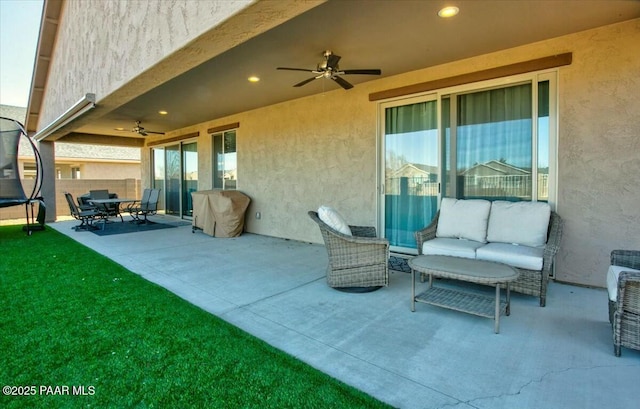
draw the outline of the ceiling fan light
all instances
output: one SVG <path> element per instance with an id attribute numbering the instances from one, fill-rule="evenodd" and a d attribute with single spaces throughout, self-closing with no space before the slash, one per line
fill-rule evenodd
<path id="1" fill-rule="evenodd" d="M 443 18 L 449 18 L 454 16 L 458 14 L 459 12 L 459 8 L 454 6 L 450 6 L 442 8 L 438 11 L 438 15 Z"/>

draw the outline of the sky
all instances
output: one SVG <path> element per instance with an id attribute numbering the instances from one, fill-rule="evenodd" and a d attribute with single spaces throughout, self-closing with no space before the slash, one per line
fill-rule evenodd
<path id="1" fill-rule="evenodd" d="M 0 0 L 0 104 L 23 107 L 27 107 L 31 83 L 41 19 L 43 0 Z"/>

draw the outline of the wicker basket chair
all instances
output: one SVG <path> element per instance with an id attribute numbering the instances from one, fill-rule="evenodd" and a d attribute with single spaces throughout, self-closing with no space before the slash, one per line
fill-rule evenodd
<path id="1" fill-rule="evenodd" d="M 629 348 L 640 350 L 640 271 L 627 271 L 623 270 L 619 272 L 617 283 L 617 297 L 615 301 L 609 299 L 609 318 L 612 325 L 613 333 L 614 352 L 616 356 L 621 356 L 621 346 Z M 611 253 L 611 266 L 618 266 L 635 270 L 640 270 L 640 251 L 632 250 L 613 250 Z"/>
<path id="2" fill-rule="evenodd" d="M 364 292 L 373 291 L 388 285 L 389 279 L 388 269 L 389 249 L 389 241 L 382 238 L 377 238 L 375 227 L 359 226 L 349 226 L 353 235 L 351 236 L 338 232 L 322 221 L 316 211 L 309 211 L 308 214 L 312 220 L 318 224 L 326 247 L 329 259 L 327 270 L 327 282 L 330 287 L 347 292 Z"/>
<path id="3" fill-rule="evenodd" d="M 510 284 L 510 290 L 525 294 L 539 297 L 539 303 L 542 308 L 546 305 L 546 298 L 548 282 L 551 275 L 555 257 L 559 249 L 562 236 L 563 226 L 563 220 L 556 212 L 552 211 L 550 216 L 549 225 L 547 233 L 547 240 L 543 257 L 543 266 L 540 271 L 516 268 L 520 273 L 519 278 Z M 425 228 L 416 232 L 415 236 L 417 244 L 418 253 L 422 254 L 423 243 L 436 237 L 437 225 L 439 214 L 438 212 L 432 222 Z"/>

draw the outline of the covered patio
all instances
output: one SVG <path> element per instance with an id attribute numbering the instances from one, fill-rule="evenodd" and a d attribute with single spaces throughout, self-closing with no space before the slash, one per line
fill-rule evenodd
<path id="1" fill-rule="evenodd" d="M 634 407 L 638 399 L 634 393 L 640 373 L 640 351 L 623 349 L 621 358 L 614 357 L 611 328 L 607 317 L 607 291 L 550 282 L 546 308 L 540 308 L 536 297 L 512 294 L 511 316 L 502 318 L 500 334 L 494 334 L 492 320 L 420 304 L 413 314 L 410 310 L 411 274 L 391 272 L 389 287 L 367 294 L 349 294 L 330 289 L 324 280 L 327 255 L 322 245 L 246 233 L 237 238 L 221 239 L 192 231 L 189 225 L 148 232 L 104 236 L 71 230 L 77 221 L 59 221 L 48 225 L 192 303 L 311 365 L 395 407 L 406 408 L 575 408 Z M 316 228 L 304 213 L 298 216 L 309 230 Z M 155 216 L 154 220 L 175 222 L 179 220 L 166 216 Z"/>

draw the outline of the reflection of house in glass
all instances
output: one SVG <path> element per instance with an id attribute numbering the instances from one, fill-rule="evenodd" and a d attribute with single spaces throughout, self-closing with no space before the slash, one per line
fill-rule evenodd
<path id="1" fill-rule="evenodd" d="M 418 196 L 437 196 L 438 192 L 438 167 L 429 165 L 406 163 L 396 170 L 388 170 L 385 190 L 387 195 L 395 195 L 406 194 Z"/>
<path id="2" fill-rule="evenodd" d="M 531 200 L 532 194 L 532 177 L 530 169 L 522 168 L 514 166 L 502 161 L 492 160 L 484 163 L 478 164 L 458 174 L 458 191 L 463 191 L 465 197 L 508 198 L 526 200 Z M 543 190 L 539 196 L 547 197 L 547 188 L 548 174 L 538 174 L 538 188 Z"/>
<path id="3" fill-rule="evenodd" d="M 492 160 L 487 162 L 475 165 L 458 173 L 456 191 L 461 192 L 458 197 L 475 198 L 531 200 L 532 195 L 532 174 L 531 170 L 514 166 L 502 161 Z M 406 163 L 396 170 L 387 169 L 385 185 L 386 195 L 438 196 L 438 166 L 410 163 Z M 541 169 L 538 175 L 538 197 L 544 199 L 548 198 L 548 171 Z"/>
<path id="4" fill-rule="evenodd" d="M 237 178 L 237 169 L 231 169 L 224 172 L 224 179 L 227 180 L 236 180 Z"/>

